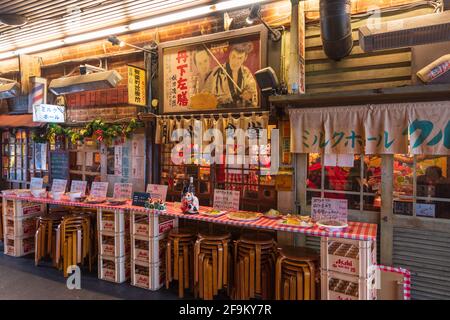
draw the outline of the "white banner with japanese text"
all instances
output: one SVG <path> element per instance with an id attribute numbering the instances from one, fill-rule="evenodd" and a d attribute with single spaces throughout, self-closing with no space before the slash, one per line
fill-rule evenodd
<path id="1" fill-rule="evenodd" d="M 450 154 L 450 100 L 440 102 L 426 102 L 352 106 L 306 109 L 293 109 L 289 110 L 291 125 L 291 153 L 315 153 L 320 152 L 338 154 L 423 154 L 446 155 Z"/>

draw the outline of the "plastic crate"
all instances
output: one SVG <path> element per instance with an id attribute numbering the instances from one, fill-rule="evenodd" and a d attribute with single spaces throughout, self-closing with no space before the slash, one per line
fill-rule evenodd
<path id="1" fill-rule="evenodd" d="M 374 274 L 369 278 L 363 278 L 337 272 L 321 270 L 321 300 L 376 300 L 377 296 L 376 275 Z"/>
<path id="2" fill-rule="evenodd" d="M 99 209 L 99 213 L 97 221 L 98 221 L 98 230 L 108 232 L 118 233 L 129 232 L 129 221 L 128 216 L 124 210 L 111 210 Z"/>
<path id="3" fill-rule="evenodd" d="M 144 237 L 134 236 L 133 237 L 131 242 L 132 246 L 132 259 L 147 263 L 148 264 L 156 263 L 165 259 L 166 248 L 167 246 L 167 237 L 160 239 L 153 238 L 149 240 Z M 167 232 L 164 234 L 167 235 Z"/>
<path id="4" fill-rule="evenodd" d="M 377 254 L 375 241 L 363 241 L 326 237 L 321 239 L 321 268 L 327 271 L 334 271 L 365 278 L 371 277 L 376 272 L 376 260 Z"/>
<path id="5" fill-rule="evenodd" d="M 161 236 L 164 237 L 164 234 L 177 226 L 177 219 L 171 217 L 159 216 L 151 212 L 147 213 L 141 213 L 132 211 L 131 214 L 131 234 L 137 236 L 142 236 L 148 239 Z"/>
<path id="6" fill-rule="evenodd" d="M 153 291 L 159 290 L 163 286 L 165 279 L 165 267 L 164 260 L 157 263 L 150 264 L 135 260 L 132 261 L 131 280 L 131 285 Z"/>
<path id="7" fill-rule="evenodd" d="M 117 283 L 122 283 L 126 281 L 130 278 L 131 272 L 131 263 L 130 256 L 126 256 L 115 258 L 104 256 L 99 255 L 98 264 L 98 277 L 99 279 Z"/>
<path id="8" fill-rule="evenodd" d="M 115 258 L 124 256 L 130 254 L 130 249 L 131 245 L 129 235 L 125 233 L 99 232 L 99 254 L 103 256 L 115 257 Z"/>
<path id="9" fill-rule="evenodd" d="M 35 236 L 27 237 L 11 237 L 5 236 L 4 249 L 4 254 L 15 257 L 19 257 L 34 253 L 35 249 Z"/>
<path id="10" fill-rule="evenodd" d="M 27 237 L 34 236 L 36 232 L 36 221 L 37 215 L 30 215 L 32 216 L 17 217 L 5 216 L 3 222 L 4 230 L 4 234 L 10 237 Z"/>
<path id="11" fill-rule="evenodd" d="M 18 200 L 10 200 L 3 198 L 3 210 L 4 216 L 17 217 L 21 217 L 34 215 L 44 213 L 46 208 L 45 204 L 31 202 Z"/>

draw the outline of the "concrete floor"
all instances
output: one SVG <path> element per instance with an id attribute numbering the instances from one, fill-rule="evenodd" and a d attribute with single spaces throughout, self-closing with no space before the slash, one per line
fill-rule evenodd
<path id="1" fill-rule="evenodd" d="M 131 286 L 129 283 L 117 284 L 97 279 L 96 269 L 92 274 L 85 270 L 81 269 L 81 290 L 69 290 L 66 285 L 66 280 L 60 271 L 48 265 L 34 267 L 34 255 L 18 258 L 10 257 L 3 254 L 3 245 L 0 241 L 0 300 L 21 299 L 27 299 L 50 300 L 54 299 L 71 300 L 94 300 L 117 299 L 172 300 L 178 298 L 175 288 L 172 290 L 161 289 L 155 292 Z M 188 294 L 187 299 L 193 299 Z"/>

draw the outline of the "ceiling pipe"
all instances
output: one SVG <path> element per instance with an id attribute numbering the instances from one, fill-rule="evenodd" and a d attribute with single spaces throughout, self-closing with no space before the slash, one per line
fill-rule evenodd
<path id="1" fill-rule="evenodd" d="M 338 61 L 349 55 L 353 47 L 351 19 L 351 0 L 320 0 L 320 16 L 321 36 L 325 53 L 332 60 Z"/>

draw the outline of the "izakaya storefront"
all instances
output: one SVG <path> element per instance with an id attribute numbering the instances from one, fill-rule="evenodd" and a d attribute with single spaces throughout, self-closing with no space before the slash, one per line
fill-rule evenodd
<path id="1" fill-rule="evenodd" d="M 311 211 L 311 197 L 348 199 L 349 221 L 361 221 L 379 224 L 379 251 L 381 264 L 407 268 L 412 272 L 412 299 L 449 299 L 450 281 L 448 275 L 450 260 L 450 158 L 450 101 L 405 103 L 298 109 L 290 108 L 291 136 L 291 151 L 295 153 L 296 179 L 296 198 L 303 211 Z M 305 241 L 308 246 L 317 246 L 313 237 L 306 237 Z"/>

